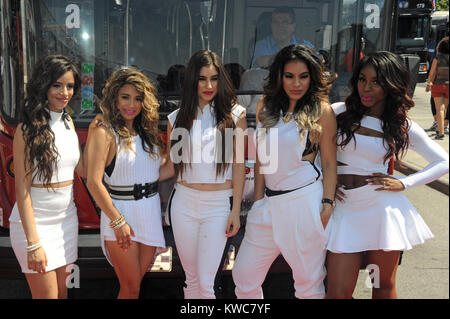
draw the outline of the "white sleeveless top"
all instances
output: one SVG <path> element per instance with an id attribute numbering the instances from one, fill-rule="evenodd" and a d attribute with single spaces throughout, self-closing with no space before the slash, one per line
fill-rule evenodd
<path id="1" fill-rule="evenodd" d="M 64 123 L 64 120 L 62 119 L 63 113 L 60 113 L 49 111 L 51 116 L 50 127 L 54 134 L 55 138 L 55 147 L 59 154 L 56 165 L 53 171 L 53 175 L 49 183 L 55 183 L 67 181 L 74 179 L 74 171 L 80 159 L 79 144 L 78 138 L 76 133 L 68 122 Z M 32 179 L 32 184 L 43 184 L 43 181 L 35 173 Z"/>
<path id="2" fill-rule="evenodd" d="M 154 146 L 157 156 L 149 156 L 151 155 L 143 150 L 141 139 L 139 135 L 135 136 L 131 136 L 132 140 L 131 149 L 125 150 L 123 145 L 119 145 L 119 139 L 117 134 L 115 134 L 117 147 L 115 163 L 111 176 L 104 174 L 104 180 L 107 184 L 115 186 L 128 186 L 136 184 L 142 184 L 156 182 L 159 178 L 159 170 L 162 159 L 158 151 L 156 146 Z"/>
<path id="3" fill-rule="evenodd" d="M 384 158 L 388 149 L 383 138 L 379 137 L 367 136 L 355 133 L 355 138 L 350 141 L 346 146 L 337 148 L 337 161 L 347 165 L 341 166 L 337 165 L 337 174 L 345 174 L 368 175 L 374 173 L 387 173 L 389 161 L 384 164 Z M 408 150 L 414 150 L 431 164 L 418 172 L 405 177 L 401 176 L 395 176 L 404 184 L 405 188 L 422 185 L 426 184 L 449 172 L 449 157 L 443 148 L 430 138 L 418 124 L 408 119 L 410 126 L 408 131 L 410 142 Z M 361 121 L 361 126 L 367 128 L 383 133 L 381 120 L 370 116 L 364 116 Z M 346 111 L 346 106 L 344 102 L 339 102 L 331 105 L 336 116 Z M 342 137 L 338 136 L 338 144 L 342 141 Z"/>
<path id="4" fill-rule="evenodd" d="M 194 120 L 193 125 L 189 133 L 192 147 L 191 165 L 187 164 L 182 177 L 178 176 L 178 181 L 184 180 L 187 183 L 223 183 L 227 180 L 232 180 L 232 161 L 223 175 L 216 176 L 216 167 L 215 162 L 216 150 L 215 152 L 216 121 L 213 108 L 210 104 L 206 104 L 202 110 L 198 107 L 197 116 Z M 173 129 L 170 138 L 177 141 L 180 132 L 178 132 L 174 125 L 179 109 L 168 115 L 168 119 Z M 236 124 L 242 114 L 246 112 L 246 108 L 236 103 L 232 108 L 231 112 L 234 123 Z M 177 144 L 171 146 L 173 151 L 177 149 Z M 171 157 L 172 161 L 176 160 L 171 151 Z M 231 162 L 232 160 L 232 152 L 231 154 Z"/>
<path id="5" fill-rule="evenodd" d="M 255 136 L 257 148 L 258 159 L 260 163 L 260 172 L 264 174 L 265 186 L 272 190 L 292 190 L 309 184 L 317 180 L 322 179 L 321 169 L 317 162 L 317 156 L 314 163 L 302 159 L 307 142 L 308 132 L 305 133 L 301 142 L 300 139 L 300 129 L 292 118 L 287 124 L 281 118 L 274 127 L 267 129 L 262 128 L 262 124 L 258 123 Z"/>

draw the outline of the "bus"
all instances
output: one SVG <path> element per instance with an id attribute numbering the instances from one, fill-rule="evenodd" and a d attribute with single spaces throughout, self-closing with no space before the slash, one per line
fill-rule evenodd
<path id="1" fill-rule="evenodd" d="M 76 62 L 82 73 L 81 92 L 71 100 L 67 108 L 74 121 L 81 146 L 85 143 L 88 125 L 99 111 L 99 103 L 105 81 L 113 70 L 133 65 L 143 71 L 157 87 L 160 104 L 160 129 L 164 140 L 168 114 L 177 108 L 184 70 L 191 55 L 201 49 L 211 49 L 220 55 L 233 80 L 240 103 L 247 108 L 247 118 L 250 131 L 255 125 L 254 102 L 262 95 L 267 69 L 252 65 L 255 44 L 260 40 L 271 36 L 271 12 L 280 5 L 293 8 L 296 18 L 295 36 L 309 41 L 323 57 L 329 71 L 339 74 L 330 91 L 330 102 L 343 101 L 349 93 L 348 83 L 352 69 L 362 54 L 380 50 L 394 51 L 395 38 L 390 31 L 394 29 L 398 5 L 396 0 L 182 0 L 0 0 L 0 72 L 0 230 L 0 276 L 18 276 L 20 270 L 8 241 L 8 219 L 15 201 L 12 143 L 20 106 L 24 97 L 24 91 L 34 65 L 43 56 L 57 53 L 66 55 Z M 113 271 L 103 256 L 99 240 L 99 209 L 88 192 L 84 178 L 75 175 L 74 185 L 75 201 L 78 212 L 80 232 L 78 265 L 81 269 L 81 276 L 113 276 Z M 224 253 L 223 263 L 224 273 L 229 275 L 233 260 L 245 230 L 245 218 L 253 200 L 253 178 L 254 146 L 249 142 L 246 164 L 246 183 L 241 213 L 242 227 L 238 234 L 231 239 Z M 163 225 L 168 249 L 157 255 L 148 275 L 177 276 L 182 273 L 170 226 Z M 163 214 L 174 182 L 169 180 L 160 184 L 161 207 Z M 271 268 L 272 272 L 285 271 L 288 267 L 280 256 Z"/>
<path id="2" fill-rule="evenodd" d="M 417 83 L 422 83 L 426 81 L 428 73 L 428 65 L 427 60 L 428 50 L 428 46 L 431 30 L 431 16 L 433 9 L 432 0 L 400 0 L 398 2 L 397 37 L 396 41 L 395 52 L 401 55 L 414 57 L 410 59 L 416 61 L 415 66 L 417 69 L 413 74 Z"/>

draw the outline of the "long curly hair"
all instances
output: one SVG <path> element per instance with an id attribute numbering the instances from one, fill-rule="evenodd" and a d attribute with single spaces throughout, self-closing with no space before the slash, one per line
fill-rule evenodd
<path id="1" fill-rule="evenodd" d="M 232 152 L 225 152 L 226 147 L 231 147 L 227 143 L 225 129 L 235 127 L 231 113 L 232 108 L 236 101 L 236 97 L 231 79 L 223 65 L 221 59 L 215 52 L 207 50 L 200 50 L 193 55 L 190 59 L 185 73 L 184 84 L 182 89 L 180 109 L 173 127 L 183 128 L 190 132 L 193 124 L 199 103 L 198 96 L 198 85 L 201 68 L 214 65 L 218 73 L 218 90 L 211 104 L 214 110 L 217 126 L 217 131 L 221 134 L 222 140 L 217 139 L 218 145 L 222 145 L 222 158 L 216 160 L 216 176 L 223 175 L 230 164 L 230 159 L 225 157 L 226 153 L 232 155 Z M 185 169 L 186 162 L 183 160 L 179 163 L 174 163 L 175 172 L 175 176 L 182 175 Z M 189 158 L 183 155 L 180 148 L 179 154 L 185 159 Z M 181 141 L 180 137 L 177 141 L 173 140 L 172 145 Z"/>
<path id="2" fill-rule="evenodd" d="M 32 76 L 26 87 L 26 94 L 19 117 L 26 147 L 25 152 L 25 170 L 27 175 L 32 174 L 33 178 L 36 177 L 43 181 L 43 185 L 47 188 L 51 188 L 51 179 L 58 160 L 59 154 L 55 146 L 55 136 L 50 127 L 50 122 L 51 118 L 48 106 L 48 92 L 51 86 L 62 76 L 67 72 L 72 71 L 74 78 L 74 96 L 77 92 L 81 83 L 79 71 L 73 62 L 68 58 L 62 55 L 50 55 L 41 59 L 33 69 Z"/>
<path id="3" fill-rule="evenodd" d="M 354 70 L 352 77 L 350 81 L 351 93 L 347 98 L 345 102 L 347 110 L 337 116 L 337 124 L 341 141 L 338 146 L 346 146 L 354 137 L 355 132 L 361 127 L 361 119 L 370 109 L 362 105 L 358 90 L 358 83 L 361 70 L 367 66 L 372 66 L 375 70 L 377 74 L 377 81 L 386 93 L 385 105 L 384 110 L 380 118 L 382 120 L 383 138 L 388 147 L 387 153 L 384 158 L 385 162 L 393 156 L 398 160 L 402 157 L 409 145 L 409 138 L 408 131 L 410 124 L 407 117 L 407 111 L 414 106 L 414 102 L 407 94 L 407 89 L 409 85 L 410 79 L 409 71 L 398 55 L 390 52 L 382 51 L 368 54 L 362 59 Z"/>
<path id="4" fill-rule="evenodd" d="M 294 119 L 300 130 L 300 140 L 309 129 L 311 142 L 314 144 L 318 143 L 322 129 L 318 122 L 322 114 L 321 102 L 328 102 L 327 80 L 324 74 L 324 67 L 323 60 L 315 53 L 313 49 L 306 45 L 295 44 L 285 47 L 279 51 L 270 67 L 269 71 L 268 82 L 264 88 L 265 95 L 262 109 L 258 116 L 263 128 L 270 128 L 276 125 L 280 119 L 280 117 L 286 113 L 289 107 L 289 98 L 283 87 L 283 77 L 285 65 L 289 62 L 296 61 L 301 61 L 306 64 L 311 78 L 310 85 L 307 91 L 303 97 L 297 101 L 294 111 Z"/>
<path id="5" fill-rule="evenodd" d="M 133 119 L 133 127 L 141 138 L 143 150 L 147 152 L 153 157 L 157 157 L 160 153 L 162 149 L 162 144 L 159 138 L 159 132 L 158 127 L 159 115 L 158 110 L 160 106 L 156 96 L 156 89 L 142 72 L 135 68 L 125 68 L 113 72 L 108 80 L 102 92 L 103 96 L 100 107 L 105 122 L 109 124 L 119 136 L 119 147 L 124 147 L 124 149 L 133 151 L 131 134 L 129 130 L 126 126 L 125 121 L 120 113 L 116 103 L 120 88 L 127 84 L 133 85 L 136 89 L 143 97 L 141 112 Z M 158 151 L 153 148 L 156 146 Z"/>

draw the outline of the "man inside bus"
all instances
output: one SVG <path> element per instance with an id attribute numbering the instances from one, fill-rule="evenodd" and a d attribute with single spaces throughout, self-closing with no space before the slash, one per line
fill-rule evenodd
<path id="1" fill-rule="evenodd" d="M 256 42 L 252 63 L 252 67 L 257 67 L 268 68 L 273 57 L 282 48 L 291 44 L 305 44 L 314 47 L 311 43 L 303 39 L 296 37 L 295 34 L 296 24 L 295 13 L 293 9 L 285 6 L 274 8 L 271 19 L 271 35 L 268 36 Z"/>

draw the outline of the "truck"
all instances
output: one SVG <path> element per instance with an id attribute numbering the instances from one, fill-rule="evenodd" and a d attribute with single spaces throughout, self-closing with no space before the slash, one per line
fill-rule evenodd
<path id="1" fill-rule="evenodd" d="M 14 132 L 18 123 L 18 114 L 33 67 L 39 59 L 48 54 L 64 54 L 77 63 L 82 75 L 81 92 L 71 100 L 67 109 L 74 121 L 80 144 L 84 147 L 90 122 L 100 112 L 99 106 L 105 81 L 114 69 L 133 66 L 143 71 L 157 87 L 160 104 L 160 119 L 159 126 L 162 140 L 166 140 L 167 115 L 178 107 L 184 69 L 189 59 L 198 49 L 209 49 L 218 53 L 234 81 L 240 103 L 246 107 L 249 130 L 249 143 L 246 155 L 246 181 L 241 209 L 241 228 L 238 234 L 230 239 L 224 252 L 221 269 L 218 273 L 216 291 L 220 291 L 230 281 L 233 262 L 245 232 L 246 216 L 253 202 L 253 168 L 255 156 L 252 134 L 255 124 L 255 115 L 250 101 L 263 94 L 264 81 L 248 86 L 246 74 L 256 73 L 263 76 L 268 70 L 252 66 L 253 50 L 257 41 L 270 35 L 270 14 L 277 6 L 291 6 L 295 11 L 297 26 L 294 35 L 309 41 L 326 58 L 328 71 L 340 74 L 330 90 L 330 102 L 343 101 L 349 93 L 348 82 L 351 76 L 351 68 L 358 62 L 360 55 L 379 50 L 394 51 L 395 36 L 390 31 L 395 29 L 398 3 L 394 0 L 189 0 L 5 0 L 0 3 L 0 265 L 0 278 L 22 278 L 19 265 L 12 250 L 9 238 L 9 217 L 15 201 L 13 153 L 12 148 Z M 79 220 L 78 266 L 82 278 L 114 278 L 114 272 L 102 253 L 99 234 L 100 210 L 88 192 L 85 179 L 74 175 L 74 194 Z M 184 274 L 178 257 L 171 226 L 163 224 L 167 248 L 155 257 L 145 277 L 160 278 L 181 278 Z M 164 216 L 170 193 L 173 187 L 173 179 L 160 183 L 161 210 Z M 289 274 L 289 267 L 280 254 L 268 274 Z"/>
<path id="2" fill-rule="evenodd" d="M 395 44 L 395 52 L 400 55 L 411 64 L 414 71 L 412 75 L 415 79 L 414 83 L 422 83 L 426 81 L 429 67 L 427 62 L 428 46 L 431 28 L 431 16 L 433 9 L 431 0 L 407 0 L 405 1 L 398 1 L 398 9 L 397 28 Z M 411 87 L 413 92 L 415 87 Z"/>

